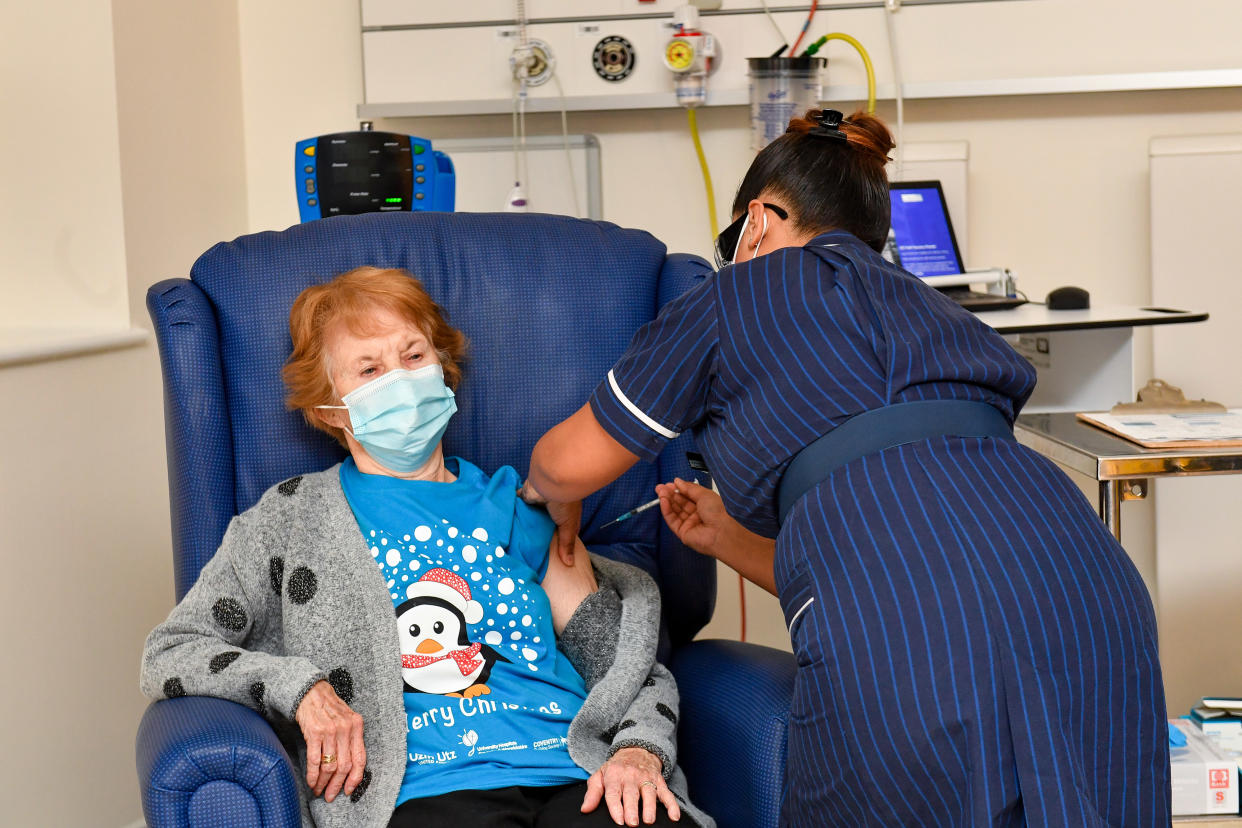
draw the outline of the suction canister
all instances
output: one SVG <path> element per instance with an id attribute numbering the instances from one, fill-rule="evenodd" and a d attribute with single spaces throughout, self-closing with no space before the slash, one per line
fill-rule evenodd
<path id="1" fill-rule="evenodd" d="M 748 59 L 752 146 L 755 151 L 760 150 L 785 131 L 789 121 L 794 115 L 801 115 L 807 110 L 819 106 L 822 92 L 821 73 L 828 61 L 821 57 L 760 57 Z"/>

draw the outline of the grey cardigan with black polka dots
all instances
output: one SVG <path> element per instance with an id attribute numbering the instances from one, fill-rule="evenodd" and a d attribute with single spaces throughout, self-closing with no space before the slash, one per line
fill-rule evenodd
<path id="1" fill-rule="evenodd" d="M 148 637 L 142 660 L 141 689 L 152 700 L 189 694 L 221 697 L 249 706 L 269 719 L 300 768 L 305 768 L 305 746 L 293 716 L 301 700 L 315 682 L 327 679 L 340 697 L 362 716 L 368 761 L 362 784 L 349 796 L 338 796 L 332 804 L 311 796 L 302 773 L 298 774 L 304 825 L 331 828 L 338 826 L 387 826 L 408 761 L 398 633 L 390 597 L 341 489 L 338 466 L 325 471 L 288 480 L 267 491 L 256 505 L 232 520 L 221 546 L 186 596 Z M 684 775 L 676 764 L 677 691 L 671 674 L 655 660 L 660 600 L 655 583 L 641 570 L 600 557 L 592 557 L 601 589 L 582 603 L 557 642 L 587 682 L 588 697 L 570 725 L 568 749 L 575 762 L 592 774 L 620 747 L 642 746 L 662 758 L 666 780 L 688 816 L 703 828 L 713 828 L 714 822 L 688 801 Z"/>

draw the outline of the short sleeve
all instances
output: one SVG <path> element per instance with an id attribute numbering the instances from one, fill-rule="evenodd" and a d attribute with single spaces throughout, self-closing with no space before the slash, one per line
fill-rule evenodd
<path id="1" fill-rule="evenodd" d="M 515 497 L 514 523 L 509 552 L 518 556 L 535 574 L 536 582 L 542 582 L 548 563 L 549 548 L 555 531 L 555 524 L 543 509 L 529 505 Z"/>
<path id="2" fill-rule="evenodd" d="M 620 444 L 644 460 L 653 461 L 666 442 L 702 420 L 707 411 L 718 351 L 717 297 L 715 277 L 710 277 L 701 284 L 666 305 L 657 318 L 639 329 L 625 353 L 595 390 L 589 401 L 597 421 Z"/>

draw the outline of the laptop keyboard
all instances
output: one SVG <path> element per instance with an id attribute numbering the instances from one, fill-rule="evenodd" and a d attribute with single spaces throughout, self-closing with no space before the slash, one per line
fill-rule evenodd
<path id="1" fill-rule="evenodd" d="M 1016 297 L 1005 296 L 975 291 L 965 287 L 939 288 L 939 290 L 946 296 L 969 311 L 977 312 L 1010 309 L 1026 304 L 1026 300 Z"/>

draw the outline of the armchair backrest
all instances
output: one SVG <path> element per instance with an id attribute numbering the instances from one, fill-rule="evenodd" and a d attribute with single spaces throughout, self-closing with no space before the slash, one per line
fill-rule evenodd
<path id="1" fill-rule="evenodd" d="M 458 412 L 445 437 L 445 452 L 465 457 L 488 473 L 509 464 L 525 476 L 531 448 L 546 430 L 582 405 L 642 324 L 654 318 L 661 306 L 711 271 L 703 259 L 667 254 L 664 245 L 647 233 L 603 223 L 547 215 L 384 213 L 326 219 L 215 245 L 195 262 L 190 278 L 160 282 L 147 293 L 163 367 L 177 598 L 183 597 L 217 547 L 231 518 L 255 503 L 264 490 L 285 478 L 326 468 L 346 456 L 342 447 L 286 409 L 280 370 L 291 349 L 287 314 L 301 290 L 360 265 L 402 268 L 414 274 L 469 341 L 463 381 L 457 391 Z M 687 641 L 710 619 L 715 595 L 715 563 L 683 547 L 652 513 L 600 530 L 611 518 L 651 498 L 655 482 L 691 474 L 684 459 L 686 436 L 667 447 L 658 465 L 640 464 L 584 504 L 582 537 L 592 549 L 647 569 L 666 592 L 665 621 L 673 644 Z"/>

